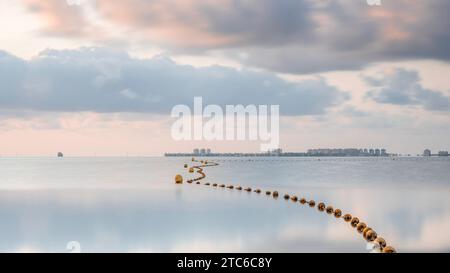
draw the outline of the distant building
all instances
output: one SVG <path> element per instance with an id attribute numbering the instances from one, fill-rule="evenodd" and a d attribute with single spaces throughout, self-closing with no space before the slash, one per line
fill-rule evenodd
<path id="1" fill-rule="evenodd" d="M 438 154 L 438 156 L 449 156 L 449 152 L 447 151 L 439 151 Z"/>
<path id="2" fill-rule="evenodd" d="M 431 156 L 431 150 L 427 149 L 425 149 L 423 153 L 423 156 Z"/>
<path id="3" fill-rule="evenodd" d="M 195 148 L 194 150 L 193 148 L 193 153 L 189 155 L 196 156 L 211 156 L 213 155 L 211 150 L 210 148 L 204 149 L 206 148 Z"/>
<path id="4" fill-rule="evenodd" d="M 346 149 L 309 149 L 305 155 L 312 156 L 349 156 L 353 157 L 362 156 L 388 156 L 388 155 L 385 149 L 375 149 L 377 150 L 371 149 L 369 152 L 368 149 L 348 148 L 344 148 Z M 283 154 L 282 151 L 281 154 Z"/>
<path id="5" fill-rule="evenodd" d="M 212 152 L 210 148 L 204 149 L 206 148 L 198 149 L 200 148 L 195 148 L 192 153 L 165 153 L 165 156 L 221 156 L 234 157 L 255 156 L 259 157 L 269 156 L 290 157 L 303 156 L 332 157 L 351 157 L 374 156 L 396 156 L 396 154 L 388 154 L 386 149 L 374 149 L 346 148 L 342 148 L 332 149 L 328 148 L 314 149 L 310 149 L 305 152 L 284 152 L 281 148 L 270 150 L 266 152 L 258 153 L 239 153 L 235 152 L 229 153 L 216 153 Z M 442 156 L 445 156 L 445 152 L 441 152 Z"/>
<path id="6" fill-rule="evenodd" d="M 360 154 L 360 150 L 355 148 L 347 148 L 340 151 L 341 152 L 340 156 L 359 156 Z"/>
<path id="7" fill-rule="evenodd" d="M 275 156 L 279 156 L 283 154 L 283 152 L 281 148 L 277 148 L 279 149 L 274 149 L 269 151 L 269 153 L 268 151 L 269 155 Z"/>

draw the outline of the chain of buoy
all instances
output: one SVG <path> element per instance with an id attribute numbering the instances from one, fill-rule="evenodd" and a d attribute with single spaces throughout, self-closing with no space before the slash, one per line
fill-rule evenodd
<path id="1" fill-rule="evenodd" d="M 360 221 L 358 217 L 355 217 L 348 213 L 344 214 L 340 209 L 334 209 L 333 206 L 321 202 L 317 204 L 317 208 L 319 212 L 325 212 L 329 215 L 332 215 L 336 218 L 341 218 L 348 223 L 370 243 L 373 251 L 384 253 L 395 253 L 396 251 L 392 246 L 388 246 L 384 238 L 378 236 L 378 234 L 370 227 L 365 223 Z M 192 162 L 198 162 L 202 165 L 194 165 L 188 169 L 189 173 L 194 173 L 195 171 L 201 176 L 185 181 L 190 184 L 194 183 L 200 186 L 201 182 L 199 181 L 207 177 L 203 170 L 204 167 L 218 166 L 220 164 L 213 162 L 209 162 L 205 160 L 201 160 L 199 161 L 192 157 Z M 231 190 L 235 189 L 239 191 L 255 192 L 255 193 L 260 194 L 263 192 L 260 188 L 254 189 L 250 187 L 243 188 L 242 186 L 229 185 L 214 183 L 206 183 L 203 185 L 215 187 L 226 188 Z M 316 207 L 316 202 L 313 199 L 308 201 L 304 198 L 300 198 L 296 195 L 284 194 L 283 198 L 288 201 L 289 199 L 293 202 L 298 202 L 303 205 L 307 205 L 312 208 Z M 279 197 L 279 191 L 274 191 L 266 190 L 265 193 L 267 196 L 271 196 L 276 199 Z M 183 178 L 179 173 L 175 177 L 175 184 L 183 184 Z M 184 164 L 184 168 L 188 168 L 188 164 Z"/>

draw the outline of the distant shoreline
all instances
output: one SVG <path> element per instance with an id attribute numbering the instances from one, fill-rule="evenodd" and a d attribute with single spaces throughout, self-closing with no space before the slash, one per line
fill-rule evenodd
<path id="1" fill-rule="evenodd" d="M 361 155 L 357 156 L 353 155 L 313 155 L 300 153 L 300 154 L 295 153 L 291 153 L 277 154 L 276 155 L 264 153 L 218 153 L 204 154 L 182 153 L 165 153 L 164 156 L 167 157 L 364 157 L 375 158 L 379 157 L 383 158 L 392 157 L 397 157 L 400 155 Z"/>
<path id="2" fill-rule="evenodd" d="M 327 155 L 319 154 L 297 153 L 284 153 L 280 154 L 260 153 L 215 153 L 205 154 L 183 153 L 165 153 L 163 157 L 323 157 L 327 158 L 338 157 L 343 157 L 366 158 L 391 158 L 406 157 L 441 158 L 449 157 L 450 156 L 443 155 L 439 155 L 435 154 L 428 156 L 421 155 L 401 154 L 396 154 L 374 155 L 359 155 L 337 154 Z"/>

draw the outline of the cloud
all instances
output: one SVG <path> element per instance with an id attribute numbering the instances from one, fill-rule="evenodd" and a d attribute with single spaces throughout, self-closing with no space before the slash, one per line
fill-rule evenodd
<path id="1" fill-rule="evenodd" d="M 349 69 L 358 69 L 372 63 L 398 60 L 425 59 L 450 60 L 450 32 L 450 20 L 446 13 L 450 8 L 450 2 L 446 0 L 431 0 L 427 1 L 411 0 L 383 1 L 382 6 L 370 7 L 365 0 L 352 1 L 342 0 L 325 1 L 307 0 L 250 0 L 246 1 L 228 0 L 184 0 L 176 1 L 156 0 L 152 1 L 138 0 L 123 1 L 119 0 L 98 0 L 87 2 L 81 6 L 90 7 L 96 17 L 97 21 L 106 22 L 120 29 L 128 29 L 126 42 L 157 45 L 174 53 L 202 54 L 212 51 L 218 51 L 247 65 L 288 73 L 308 73 Z M 82 21 L 85 30 L 96 26 L 86 15 L 75 8 L 65 6 L 59 1 L 48 1 L 44 4 L 40 1 L 24 0 L 28 6 L 41 6 L 33 11 L 52 24 L 44 30 L 59 35 L 73 32 Z M 92 33 L 80 32 L 92 40 Z M 105 30 L 104 33 L 115 33 L 115 28 Z"/>
<path id="2" fill-rule="evenodd" d="M 395 61 L 421 59 L 450 60 L 450 53 L 447 49 L 450 45 L 450 34 L 446 30 L 450 25 L 450 21 L 444 10 L 450 9 L 450 2 L 442 0 L 420 1 L 384 1 L 382 7 L 368 7 L 364 1 L 342 1 L 336 0 L 313 9 L 308 14 L 314 23 L 312 34 L 308 33 L 307 38 L 275 47 L 254 45 L 250 48 L 238 49 L 231 53 L 237 56 L 239 51 L 246 50 L 248 57 L 240 60 L 247 64 L 286 73 L 309 73 L 340 70 L 355 70 L 363 68 L 370 64 L 387 61 Z"/>
<path id="3" fill-rule="evenodd" d="M 81 48 L 77 50 L 45 50 L 37 57 L 28 61 L 20 59 L 0 51 L 0 81 L 3 85 L 0 89 L 0 106 L 4 111 L 24 110 L 66 112 L 91 111 L 96 112 L 120 112 L 169 113 L 173 106 L 179 104 L 192 105 L 194 96 L 202 96 L 204 104 L 217 104 L 223 107 L 228 104 L 280 105 L 281 113 L 287 115 L 319 115 L 324 113 L 330 108 L 350 98 L 347 94 L 328 84 L 321 78 L 294 83 L 282 79 L 271 73 L 255 72 L 247 70 L 239 70 L 218 66 L 198 68 L 186 65 L 178 65 L 169 58 L 161 56 L 150 59 L 134 59 L 124 52 L 101 48 Z"/>
<path id="4" fill-rule="evenodd" d="M 22 0 L 30 13 L 38 15 L 43 25 L 41 31 L 42 32 L 47 35 L 74 36 L 83 36 L 88 34 L 86 27 L 87 23 L 81 7 L 76 5 L 68 5 L 68 2 L 64 0 L 49 0 L 45 1 L 37 0 Z"/>
<path id="5" fill-rule="evenodd" d="M 386 74 L 379 78 L 369 77 L 364 78 L 367 84 L 372 88 L 368 93 L 368 97 L 379 103 L 398 105 L 419 105 L 428 110 L 435 111 L 450 111 L 450 97 L 446 96 L 440 92 L 424 88 L 421 83 L 421 79 L 416 71 L 401 69 L 397 69 Z"/>

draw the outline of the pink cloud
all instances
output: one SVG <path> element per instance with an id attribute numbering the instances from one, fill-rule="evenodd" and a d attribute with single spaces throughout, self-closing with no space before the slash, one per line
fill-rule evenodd
<path id="1" fill-rule="evenodd" d="M 56 0 L 49 0 L 45 1 L 37 0 L 23 0 L 28 10 L 37 16 L 44 25 L 44 32 L 49 34 L 68 35 L 66 36 L 77 35 L 83 35 L 84 33 L 85 20 L 83 16 L 81 8 L 78 6 L 72 5 L 68 5 L 66 1 Z"/>
<path id="2" fill-rule="evenodd" d="M 210 9 L 221 9 L 226 10 L 231 4 L 231 0 L 203 1 L 186 0 L 172 1 L 143 1 L 139 0 L 123 1 L 97 0 L 97 6 L 98 12 L 103 18 L 120 26 L 128 26 L 132 32 L 136 30 L 150 40 L 171 45 L 181 45 L 187 47 L 215 47 L 231 45 L 239 40 L 238 36 L 233 34 L 225 35 L 222 33 L 215 33 L 211 31 L 210 21 L 201 10 Z"/>
<path id="3" fill-rule="evenodd" d="M 422 1 L 412 0 L 384 1 L 381 7 L 371 7 L 362 0 L 359 4 L 335 0 L 331 1 L 289 0 L 250 0 L 246 1 L 224 0 L 148 0 L 85 0 L 81 6 L 70 6 L 63 0 L 57 1 L 23 0 L 31 11 L 40 16 L 44 26 L 43 32 L 68 37 L 84 38 L 88 42 L 98 45 L 117 46 L 127 45 L 131 48 L 141 48 L 156 47 L 172 54 L 182 54 L 203 53 L 213 50 L 221 50 L 218 53 L 245 66 L 259 67 L 283 73 L 296 74 L 359 69 L 369 64 L 390 61 L 426 59 L 449 61 L 450 55 L 448 50 L 450 21 L 446 12 L 450 6 L 449 1 L 443 0 Z"/>

